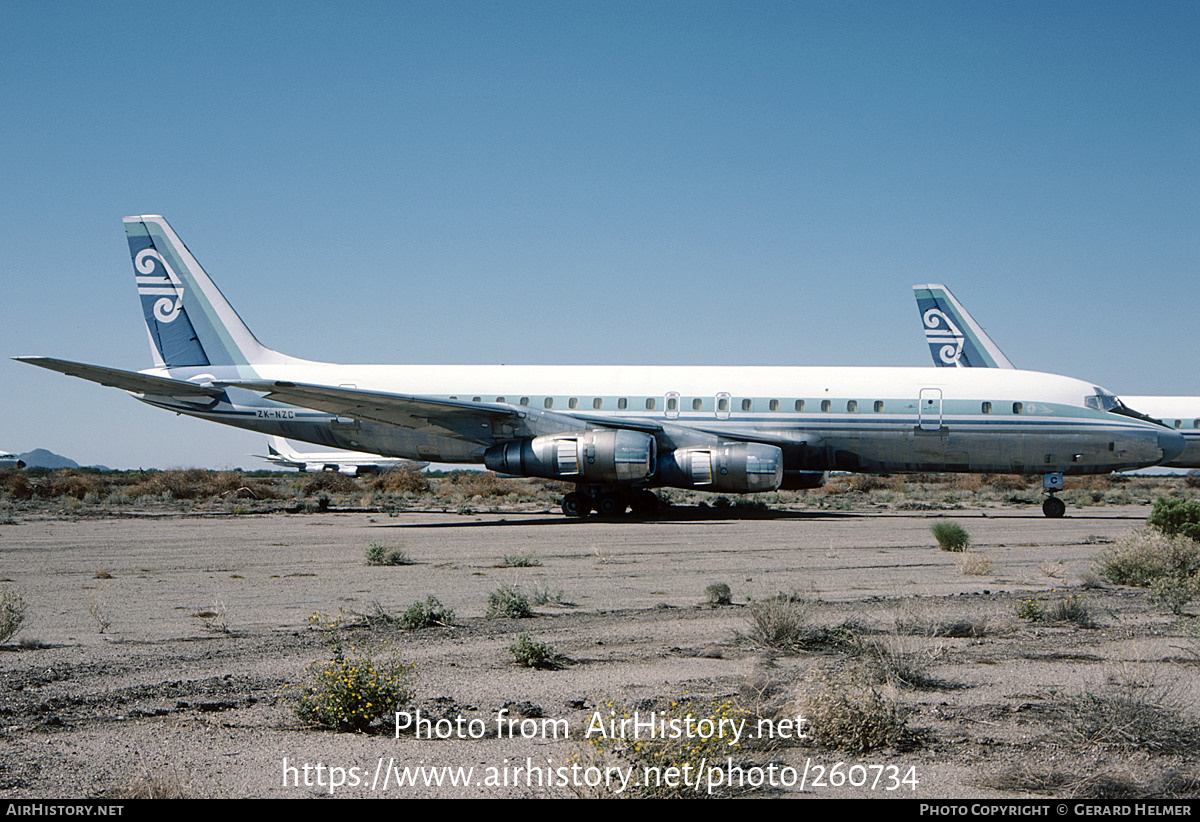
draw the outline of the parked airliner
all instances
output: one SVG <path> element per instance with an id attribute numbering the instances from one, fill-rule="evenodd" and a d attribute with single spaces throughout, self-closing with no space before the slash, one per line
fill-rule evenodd
<path id="1" fill-rule="evenodd" d="M 1011 369 L 1015 367 L 965 308 L 943 284 L 914 285 L 914 293 L 934 364 L 943 367 L 981 367 Z M 1121 399 L 1128 407 L 1179 431 L 1186 441 L 1183 453 L 1160 463 L 1166 467 L 1200 469 L 1200 396 L 1147 396 L 1122 394 Z"/>
<path id="2" fill-rule="evenodd" d="M 402 467 L 419 470 L 427 466 L 427 462 L 415 462 L 400 458 L 392 458 L 355 451 L 333 450 L 298 452 L 283 437 L 273 436 L 268 444 L 268 455 L 259 457 L 281 467 L 295 469 L 301 472 L 316 471 L 338 472 L 349 475 L 362 475 Z"/>
<path id="3" fill-rule="evenodd" d="M 568 480 L 577 486 L 561 503 L 568 517 L 650 510 L 657 504 L 653 486 L 747 493 L 793 487 L 829 470 L 868 472 L 983 472 L 1094 474 L 1147 466 L 1175 457 L 1183 448 L 1182 436 L 1163 425 L 1121 414 L 1118 398 L 1091 383 L 1057 375 L 1019 370 L 855 367 L 721 367 L 472 365 L 342 365 L 301 360 L 265 347 L 257 340 L 161 215 L 125 217 L 124 223 L 155 365 L 137 372 L 44 357 L 19 357 L 22 361 L 125 390 L 144 402 L 167 410 L 318 445 L 423 461 L 482 464 L 497 473 Z"/>

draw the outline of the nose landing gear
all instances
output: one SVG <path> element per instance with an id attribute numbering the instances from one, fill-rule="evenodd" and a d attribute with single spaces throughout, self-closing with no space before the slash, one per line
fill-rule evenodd
<path id="1" fill-rule="evenodd" d="M 1064 484 L 1062 473 L 1053 473 L 1043 475 L 1043 490 L 1047 496 L 1042 505 L 1044 515 L 1048 518 L 1060 518 L 1065 514 L 1066 504 L 1059 498 L 1054 496 L 1055 492 L 1063 490 Z"/>

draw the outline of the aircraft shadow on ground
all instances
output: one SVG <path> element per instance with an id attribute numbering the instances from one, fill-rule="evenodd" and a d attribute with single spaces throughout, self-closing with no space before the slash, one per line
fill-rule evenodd
<path id="1" fill-rule="evenodd" d="M 856 518 L 864 515 L 854 512 L 806 511 L 750 511 L 720 508 L 686 507 L 670 507 L 650 517 L 628 516 L 602 517 L 594 514 L 584 518 L 570 518 L 550 515 L 545 517 L 527 518 L 523 515 L 500 515 L 505 516 L 517 516 L 521 518 L 481 521 L 461 521 L 466 518 L 456 514 L 457 520 L 433 523 L 377 523 L 375 527 L 420 529 L 425 528 L 448 528 L 556 525 L 568 524 L 584 526 L 590 523 L 627 524 L 701 524 L 724 521 L 818 520 Z"/>

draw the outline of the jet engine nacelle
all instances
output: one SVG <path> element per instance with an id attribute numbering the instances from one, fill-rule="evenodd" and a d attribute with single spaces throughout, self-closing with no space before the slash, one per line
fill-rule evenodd
<path id="1" fill-rule="evenodd" d="M 654 473 L 656 465 L 656 446 L 653 437 L 638 431 L 601 429 L 543 436 L 527 440 L 514 441 L 491 447 L 485 452 L 484 463 L 489 470 L 504 474 L 541 477 L 576 482 L 623 483 L 640 481 Z"/>
<path id="2" fill-rule="evenodd" d="M 783 454 L 781 449 L 772 445 L 753 443 L 729 443 L 718 445 L 677 449 L 662 458 L 658 479 L 664 485 L 702 490 L 752 493 L 779 489 L 783 479 Z"/>

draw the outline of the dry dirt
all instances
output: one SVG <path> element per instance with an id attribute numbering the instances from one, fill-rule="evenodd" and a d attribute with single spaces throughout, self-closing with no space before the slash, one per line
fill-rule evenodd
<path id="1" fill-rule="evenodd" d="M 815 624 L 843 627 L 915 664 L 926 678 L 923 688 L 881 683 L 877 693 L 898 703 L 907 729 L 893 744 L 863 753 L 753 738 L 729 754 L 749 778 L 772 780 L 752 795 L 942 798 L 1108 795 L 1197 796 L 1200 756 L 1194 733 L 1200 689 L 1196 604 L 1182 617 L 1148 602 L 1144 589 L 1084 587 L 1099 551 L 1144 523 L 1147 507 L 1091 507 L 1051 521 L 1030 509 L 953 511 L 991 567 L 984 575 L 963 574 L 954 554 L 938 550 L 929 530 L 942 514 L 778 511 L 740 519 L 719 511 L 683 509 L 657 522 L 570 520 L 545 512 L 458 515 L 451 513 L 214 515 L 130 513 L 120 517 L 27 512 L 0 528 L 0 579 L 28 603 L 25 626 L 0 652 L 0 796 L 7 798 L 115 797 L 151 785 L 200 797 L 298 797 L 328 795 L 330 777 L 351 782 L 332 789 L 335 796 L 571 796 L 571 785 L 532 786 L 518 766 L 564 767 L 598 761 L 581 738 L 592 717 L 613 705 L 646 714 L 679 699 L 732 701 L 766 715 L 796 715 L 798 694 L 825 670 L 853 670 L 864 655 L 833 644 L 797 653 L 770 652 L 749 640 L 748 602 L 785 594 L 811 601 Z M 368 733 L 338 733 L 304 726 L 284 693 L 312 660 L 330 656 L 309 615 L 395 613 L 432 594 L 457 613 L 455 628 L 349 630 L 347 640 L 369 648 L 386 642 L 417 668 L 415 706 L 432 718 L 475 720 L 489 730 L 482 739 L 424 740 L 386 724 Z M 474 767 L 469 786 L 382 788 L 377 769 Z M 528 619 L 486 619 L 487 594 L 505 584 L 551 597 Z M 511 716 L 567 720 L 571 739 L 497 737 L 494 718 L 507 706 Z M 1030 596 L 1050 605 L 1081 594 L 1092 623 L 1023 621 L 1014 609 Z M 550 671 L 518 667 L 507 649 L 521 631 L 553 647 L 565 661 Z M 403 548 L 414 565 L 369 567 L 363 553 L 372 542 Z M 716 582 L 730 586 L 733 605 L 706 603 L 705 588 Z M 505 556 L 528 556 L 539 565 L 502 568 Z"/>

